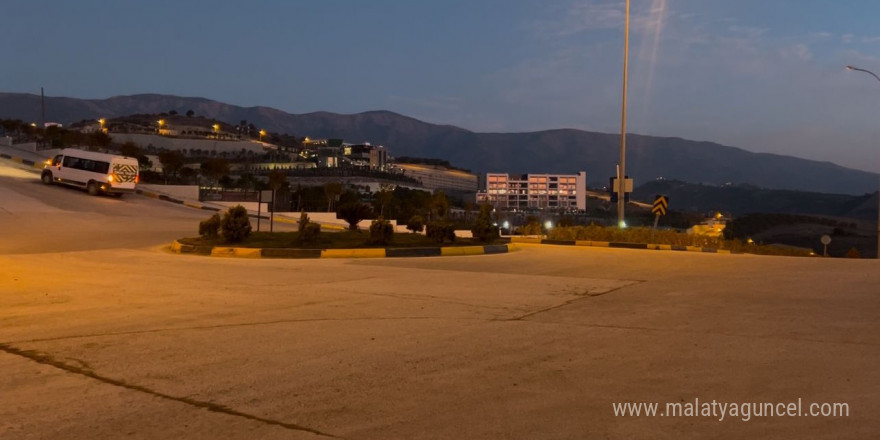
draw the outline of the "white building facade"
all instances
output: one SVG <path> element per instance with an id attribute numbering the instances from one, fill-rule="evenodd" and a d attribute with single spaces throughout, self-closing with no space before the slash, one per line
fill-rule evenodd
<path id="1" fill-rule="evenodd" d="M 486 178 L 486 190 L 477 193 L 477 202 L 482 203 L 487 200 L 495 209 L 508 211 L 537 210 L 582 211 L 586 209 L 586 172 L 582 171 L 577 174 L 536 174 L 514 175 L 502 173 L 487 173 Z"/>

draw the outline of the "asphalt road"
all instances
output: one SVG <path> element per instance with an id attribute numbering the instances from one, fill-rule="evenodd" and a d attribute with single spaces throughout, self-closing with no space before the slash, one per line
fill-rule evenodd
<path id="1" fill-rule="evenodd" d="M 35 176 L 0 163 L 0 438 L 195 438 L 487 439 L 872 438 L 880 428 L 875 410 L 880 406 L 880 336 L 877 323 L 880 271 L 877 262 L 527 245 L 510 255 L 362 260 L 242 260 L 173 255 L 162 249 L 170 239 L 192 234 L 206 213 L 142 197 L 94 198 L 74 190 L 38 185 Z M 843 402 L 849 404 L 850 417 L 754 417 L 747 421 L 730 417 L 614 417 L 613 402 L 691 402 L 696 398 L 703 402 Z"/>

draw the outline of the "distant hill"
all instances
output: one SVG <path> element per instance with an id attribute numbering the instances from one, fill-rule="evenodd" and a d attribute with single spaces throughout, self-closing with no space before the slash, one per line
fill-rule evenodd
<path id="1" fill-rule="evenodd" d="M 858 196 L 799 191 L 764 189 L 749 185 L 727 185 L 717 186 L 686 183 L 680 181 L 658 180 L 647 183 L 636 188 L 632 197 L 637 200 L 652 201 L 657 193 L 669 196 L 670 209 L 677 210 L 703 212 L 721 211 L 738 216 L 749 213 L 804 214 L 876 220 L 877 216 L 878 202 L 876 193 Z"/>
<path id="2" fill-rule="evenodd" d="M 619 135 L 567 129 L 522 133 L 478 133 L 452 126 L 432 124 L 387 111 L 373 111 L 350 115 L 321 112 L 293 114 L 266 107 L 240 107 L 206 99 L 152 94 L 146 94 L 95 100 L 46 97 L 46 120 L 68 124 L 84 119 L 122 116 L 139 113 L 157 113 L 175 110 L 181 114 L 192 109 L 196 114 L 232 123 L 245 120 L 269 131 L 316 138 L 342 138 L 350 142 L 368 142 L 385 145 L 394 156 L 409 156 L 449 160 L 453 165 L 481 172 L 566 172 L 587 171 L 590 182 L 604 184 L 613 173 L 617 162 Z M 846 168 L 834 164 L 778 155 L 757 153 L 709 142 L 701 142 L 675 138 L 629 135 L 627 139 L 627 173 L 635 179 L 637 185 L 660 177 L 719 185 L 727 182 L 752 184 L 760 187 L 848 194 L 863 194 L 877 190 L 878 175 Z M 29 94 L 0 93 L 0 118 L 17 118 L 32 121 L 40 120 L 40 97 Z"/>

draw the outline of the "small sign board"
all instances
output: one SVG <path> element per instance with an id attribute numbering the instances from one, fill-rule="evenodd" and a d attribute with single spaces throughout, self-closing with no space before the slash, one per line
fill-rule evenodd
<path id="1" fill-rule="evenodd" d="M 668 197 L 664 195 L 659 195 L 659 194 L 655 196 L 651 212 L 658 216 L 662 216 L 666 215 L 667 210 L 668 206 Z"/>
<path id="2" fill-rule="evenodd" d="M 632 178 L 624 178 L 624 192 L 629 193 L 633 192 L 633 187 L 634 183 Z M 617 178 L 612 178 L 611 188 L 612 186 L 612 192 L 619 192 L 619 186 Z"/>
<path id="3" fill-rule="evenodd" d="M 823 235 L 820 240 L 823 245 L 827 245 L 831 243 L 831 238 L 830 236 L 826 234 L 827 235 Z"/>

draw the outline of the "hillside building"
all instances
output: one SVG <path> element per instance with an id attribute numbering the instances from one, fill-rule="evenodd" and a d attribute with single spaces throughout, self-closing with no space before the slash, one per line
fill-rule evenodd
<path id="1" fill-rule="evenodd" d="M 581 171 L 577 174 L 535 174 L 513 175 L 502 173 L 487 173 L 486 178 L 486 189 L 477 193 L 477 203 L 487 201 L 498 210 L 513 211 L 535 210 L 582 211 L 586 209 L 586 172 Z"/>
<path id="2" fill-rule="evenodd" d="M 396 162 L 394 167 L 402 171 L 404 175 L 419 180 L 425 189 L 453 191 L 468 193 L 475 193 L 478 188 L 478 179 L 477 175 L 466 171 L 436 165 Z"/>

